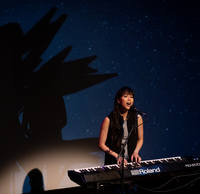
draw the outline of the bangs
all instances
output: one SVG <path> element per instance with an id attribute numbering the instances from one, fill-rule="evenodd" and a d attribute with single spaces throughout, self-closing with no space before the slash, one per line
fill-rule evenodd
<path id="1" fill-rule="evenodd" d="M 134 93 L 132 89 L 128 87 L 124 87 L 122 88 L 118 91 L 118 99 L 122 96 L 126 94 L 128 95 L 132 95 L 134 99 L 135 97 Z"/>
<path id="2" fill-rule="evenodd" d="M 123 91 L 122 97 L 124 95 L 130 95 L 134 96 L 134 94 L 132 90 L 127 90 Z"/>

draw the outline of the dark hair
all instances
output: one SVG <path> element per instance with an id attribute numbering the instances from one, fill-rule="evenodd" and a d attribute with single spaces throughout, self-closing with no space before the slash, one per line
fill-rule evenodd
<path id="1" fill-rule="evenodd" d="M 118 90 L 115 96 L 114 103 L 114 109 L 111 113 L 110 115 L 111 121 L 110 119 L 110 124 L 112 127 L 116 127 L 120 129 L 121 127 L 120 123 L 119 122 L 121 116 L 120 111 L 120 104 L 118 102 L 119 99 L 126 93 L 133 96 L 134 100 L 135 99 L 135 95 L 133 91 L 130 87 L 126 87 L 126 86 Z"/>

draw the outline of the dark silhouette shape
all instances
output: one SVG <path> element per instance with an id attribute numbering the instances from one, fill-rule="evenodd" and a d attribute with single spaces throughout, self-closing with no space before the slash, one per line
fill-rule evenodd
<path id="1" fill-rule="evenodd" d="M 34 84 L 34 85 L 31 89 L 24 106 L 23 115 L 22 126 L 25 133 L 32 141 L 32 143 L 51 143 L 55 142 L 62 141 L 62 137 L 61 130 L 67 123 L 66 113 L 64 101 L 61 94 L 57 89 L 55 85 L 55 76 L 51 73 L 42 70 L 42 77 L 40 74 Z M 28 128 L 29 125 L 29 130 Z"/>
<path id="2" fill-rule="evenodd" d="M 41 61 L 40 57 L 44 52 L 59 29 L 61 27 L 67 16 L 64 14 L 54 22 L 50 23 L 49 22 L 53 16 L 57 8 L 52 8 L 25 36 L 21 29 L 19 24 L 11 23 L 0 27 L 1 52 L 0 53 L 0 83 L 1 81 L 0 90 L 1 95 L 0 98 L 0 136 L 2 144 L 1 152 L 4 156 L 4 160 L 0 161 L 3 163 L 7 161 L 11 158 L 19 157 L 20 153 L 24 151 L 24 145 L 27 144 L 27 139 L 22 132 L 23 132 L 21 125 L 18 119 L 18 117 L 22 111 L 24 106 L 24 102 L 27 97 L 27 94 L 30 92 L 31 84 L 33 84 L 35 75 L 34 69 L 38 66 Z M 26 55 L 24 59 L 21 58 Z"/>
<path id="3" fill-rule="evenodd" d="M 27 161 L 21 157 L 27 155 L 33 151 L 41 149 L 44 145 L 49 146 L 52 141 L 57 142 L 61 142 L 61 130 L 67 123 L 65 105 L 62 96 L 76 92 L 95 85 L 113 77 L 117 76 L 117 74 L 97 74 L 98 70 L 92 68 L 87 66 L 98 57 L 93 56 L 68 62 L 63 62 L 71 50 L 71 45 L 65 49 L 39 68 L 39 66 L 42 61 L 41 57 L 48 47 L 54 37 L 67 18 L 66 14 L 61 15 L 56 21 L 50 22 L 57 9 L 54 7 L 37 23 L 24 35 L 19 24 L 13 23 L 9 23 L 0 27 L 0 81 L 0 108 L 0 128 L 1 156 L 0 168 L 4 169 L 8 164 L 8 162 L 16 164 L 16 160 L 26 171 Z M 23 113 L 23 121 L 21 125 L 18 119 Z M 12 171 L 17 172 L 19 168 L 16 166 Z M 43 143 L 42 146 L 37 143 Z M 39 70 L 35 71 L 36 67 Z"/>
<path id="4" fill-rule="evenodd" d="M 32 170 L 27 174 L 27 176 L 29 179 L 30 189 L 30 193 L 43 193 L 44 189 L 43 177 L 42 174 L 39 169 L 36 168 Z M 23 187 L 26 187 L 25 182 Z M 24 192 L 24 189 L 23 190 Z"/>
<path id="5" fill-rule="evenodd" d="M 40 63 L 42 61 L 41 56 L 46 50 L 56 34 L 65 21 L 67 17 L 67 15 L 65 14 L 61 15 L 57 20 L 51 23 L 49 23 L 55 13 L 57 9 L 57 8 L 54 7 L 32 28 L 30 30 L 25 36 L 24 34 L 24 40 L 26 43 L 24 50 L 25 49 L 26 56 L 22 62 L 22 68 L 24 72 L 25 70 L 25 76 L 27 75 L 26 79 L 30 80 L 30 74 L 34 75 L 33 71 Z M 27 85 L 27 82 L 23 82 L 26 83 Z M 32 80 L 32 75 L 31 78 Z"/>

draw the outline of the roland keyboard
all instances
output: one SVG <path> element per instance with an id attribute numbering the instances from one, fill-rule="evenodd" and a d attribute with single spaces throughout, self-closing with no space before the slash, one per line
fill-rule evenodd
<path id="1" fill-rule="evenodd" d="M 177 156 L 179 157 L 174 157 L 158 159 L 148 160 L 142 161 L 137 164 L 133 162 L 127 164 L 127 165 L 124 169 L 124 183 L 136 182 L 146 180 L 157 179 L 161 177 L 171 177 L 188 174 L 200 173 L 200 158 L 194 157 L 183 157 Z M 93 167 L 76 169 L 68 171 L 68 175 L 71 180 L 79 185 L 83 187 L 95 187 L 100 184 L 107 183 L 120 183 L 121 179 L 121 168 L 116 164 L 111 165 L 99 166 Z"/>

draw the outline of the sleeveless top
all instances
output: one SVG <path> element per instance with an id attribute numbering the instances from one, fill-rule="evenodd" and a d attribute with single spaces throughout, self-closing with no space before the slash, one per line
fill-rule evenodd
<path id="1" fill-rule="evenodd" d="M 108 147 L 113 151 L 119 154 L 119 153 L 121 149 L 121 145 L 123 136 L 123 127 L 122 129 L 123 121 L 123 117 L 120 117 L 119 122 L 121 124 L 121 128 L 119 129 L 110 125 L 109 124 L 109 128 L 106 143 L 105 143 L 107 147 Z M 137 143 L 138 137 L 138 131 L 137 116 L 136 112 L 132 111 L 129 111 L 128 116 L 127 123 L 128 133 L 131 131 L 132 127 L 134 128 L 130 136 L 127 144 L 129 160 L 131 159 L 131 155 L 132 155 L 135 149 Z M 116 159 L 112 156 L 108 154 L 105 154 L 105 165 L 114 164 L 116 164 Z M 110 124 L 112 118 L 111 113 L 108 117 L 110 120 Z"/>

